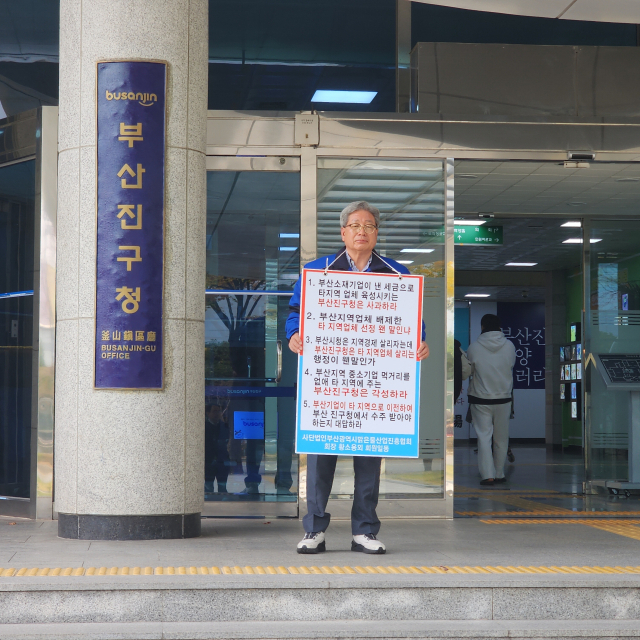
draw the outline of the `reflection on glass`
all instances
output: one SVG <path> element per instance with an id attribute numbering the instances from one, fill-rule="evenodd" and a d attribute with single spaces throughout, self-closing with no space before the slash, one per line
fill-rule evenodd
<path id="1" fill-rule="evenodd" d="M 640 354 L 640 244 L 640 221 L 623 221 L 592 221 L 590 237 L 603 239 L 596 244 L 591 244 L 586 323 L 587 329 L 584 338 L 585 371 L 576 371 L 577 377 L 586 377 L 586 388 L 590 395 L 589 409 L 585 419 L 585 429 L 589 448 L 587 478 L 597 484 L 607 480 L 628 480 L 628 461 L 631 454 L 629 450 L 630 391 L 608 389 L 598 368 L 589 363 L 592 354 Z"/>
<path id="2" fill-rule="evenodd" d="M 445 381 L 442 371 L 446 347 L 441 337 L 445 335 L 444 238 L 444 174 L 442 161 L 327 158 L 318 158 L 318 218 L 317 241 L 318 257 L 335 253 L 342 247 L 339 216 L 342 209 L 352 201 L 364 199 L 380 209 L 381 219 L 376 251 L 406 265 L 412 273 L 425 275 L 424 314 L 431 355 L 422 365 L 421 378 L 420 459 L 413 460 L 389 458 L 383 459 L 379 498 L 431 498 L 444 496 L 444 413 Z M 350 497 L 353 493 L 353 468 L 351 456 L 339 456 L 331 497 Z"/>
<path id="3" fill-rule="evenodd" d="M 0 307 L 0 495 L 6 496 L 28 498 L 30 485 L 30 461 L 33 319 L 35 179 L 35 161 L 29 161 L 0 168 Z"/>
<path id="4" fill-rule="evenodd" d="M 290 296 L 299 274 L 300 176 L 296 173 L 274 172 L 237 172 L 215 171 L 207 175 L 207 284 L 205 327 L 205 383 L 206 397 L 205 448 L 205 500 L 250 500 L 297 501 L 297 461 L 294 454 L 296 356 L 286 348 L 285 326 Z M 284 346 L 279 357 L 279 343 Z M 279 377 L 279 360 L 282 365 Z"/>

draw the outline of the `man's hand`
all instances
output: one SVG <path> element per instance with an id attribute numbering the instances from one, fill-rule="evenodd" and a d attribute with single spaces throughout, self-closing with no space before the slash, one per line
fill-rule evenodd
<path id="1" fill-rule="evenodd" d="M 427 358 L 429 355 L 429 348 L 427 343 L 423 341 L 420 346 L 417 352 L 417 360 L 420 361 Z M 298 335 L 297 333 L 296 336 Z M 291 347 L 291 342 L 290 345 Z"/>
<path id="2" fill-rule="evenodd" d="M 300 333 L 296 333 L 292 335 L 289 341 L 289 347 L 291 351 L 297 354 L 302 355 L 302 341 L 299 334 Z M 428 353 L 428 347 L 427 350 Z"/>

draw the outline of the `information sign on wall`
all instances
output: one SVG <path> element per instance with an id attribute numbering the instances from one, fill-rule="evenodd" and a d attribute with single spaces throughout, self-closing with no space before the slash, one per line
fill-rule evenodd
<path id="1" fill-rule="evenodd" d="M 514 344 L 516 351 L 516 362 L 513 369 L 514 381 L 514 389 L 545 389 L 545 310 L 544 303 L 531 302 L 515 303 L 505 303 L 497 302 L 497 314 L 500 319 L 504 335 Z"/>
<path id="2" fill-rule="evenodd" d="M 459 245 L 490 246 L 503 245 L 503 227 L 500 225 L 480 225 L 478 226 L 464 226 L 454 227 L 454 244 Z M 444 241 L 444 228 L 422 230 L 421 233 L 422 238 L 431 238 Z"/>
<path id="3" fill-rule="evenodd" d="M 166 62 L 117 61 L 97 63 L 97 261 L 95 349 L 95 388 L 159 389 L 163 387 L 163 272 L 166 82 Z"/>
<path id="4" fill-rule="evenodd" d="M 454 228 L 454 243 L 458 245 L 474 245 L 478 246 L 489 245 L 503 245 L 503 227 L 494 225 L 490 226 L 486 225 L 476 226 L 463 226 Z"/>
<path id="5" fill-rule="evenodd" d="M 303 354 L 299 356 L 298 377 L 296 453 L 305 453 L 400 457 L 418 457 L 420 364 L 415 357 L 421 342 L 423 276 L 316 270 L 304 270 L 300 313 Z"/>

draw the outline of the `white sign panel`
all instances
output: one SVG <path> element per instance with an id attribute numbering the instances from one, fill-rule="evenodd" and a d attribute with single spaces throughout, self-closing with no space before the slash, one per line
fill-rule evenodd
<path id="1" fill-rule="evenodd" d="M 419 276 L 305 269 L 300 308 L 300 334 L 303 344 L 303 354 L 299 356 L 297 410 L 296 453 L 403 457 L 418 457 L 418 432 L 420 365 L 416 357 L 422 338 L 422 303 L 423 277 Z"/>

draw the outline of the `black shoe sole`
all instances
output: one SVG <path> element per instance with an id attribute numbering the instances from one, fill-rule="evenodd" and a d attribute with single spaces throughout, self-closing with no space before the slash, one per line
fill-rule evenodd
<path id="1" fill-rule="evenodd" d="M 371 550 L 366 548 L 362 545 L 356 543 L 352 540 L 351 551 L 358 552 L 362 552 L 368 554 L 382 555 L 386 553 L 386 549 L 382 548 L 375 550 Z"/>
<path id="2" fill-rule="evenodd" d="M 321 553 L 326 551 L 326 546 L 325 542 L 321 542 L 316 548 L 301 547 L 297 548 L 297 554 L 316 554 Z"/>

